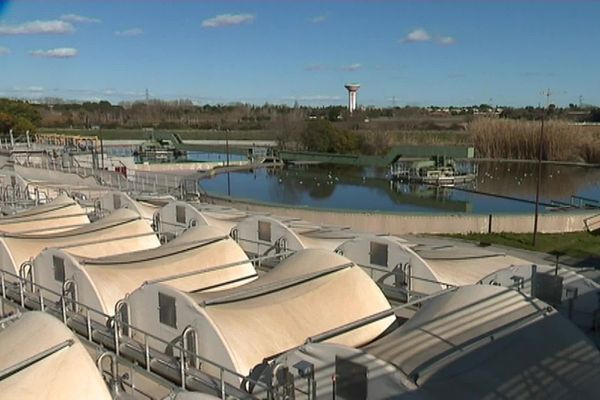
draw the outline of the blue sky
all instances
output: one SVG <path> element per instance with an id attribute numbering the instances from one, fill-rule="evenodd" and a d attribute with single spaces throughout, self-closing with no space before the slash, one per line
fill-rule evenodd
<path id="1" fill-rule="evenodd" d="M 562 105 L 579 102 L 600 105 L 600 1 L 442 1 L 279 1 L 107 0 L 69 1 L 0 0 L 0 96 L 31 98 L 49 96 L 73 99 L 105 99 L 114 101 L 143 99 L 146 87 L 152 97 L 165 99 L 188 98 L 200 103 L 224 103 L 236 101 L 261 103 L 345 104 L 344 82 L 361 83 L 358 99 L 361 105 L 462 105 L 488 103 L 507 105 L 536 105 L 545 101 L 541 93 L 548 88 L 554 93 L 550 101 Z"/>

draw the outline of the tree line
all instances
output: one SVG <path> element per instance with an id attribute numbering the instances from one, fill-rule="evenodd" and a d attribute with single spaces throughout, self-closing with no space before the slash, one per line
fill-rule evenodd
<path id="1" fill-rule="evenodd" d="M 329 121 L 339 132 L 369 130 L 377 132 L 411 130 L 464 130 L 466 125 L 476 117 L 469 110 L 498 110 L 486 104 L 460 108 L 462 113 L 439 113 L 440 107 L 363 107 L 350 116 L 344 106 L 334 105 L 318 107 L 296 105 L 292 106 L 271 104 L 255 105 L 238 103 L 219 105 L 197 105 L 188 100 L 165 101 L 159 100 L 113 104 L 107 101 L 75 103 L 54 99 L 46 103 L 42 102 L 36 103 L 18 100 L 0 99 L 0 133 L 6 133 L 10 129 L 19 134 L 37 127 L 87 129 L 96 127 L 104 129 L 118 128 L 131 129 L 151 128 L 160 129 L 193 129 L 221 131 L 226 130 L 248 131 L 257 130 L 276 132 L 277 134 L 293 136 L 304 130 L 311 121 Z M 562 108 L 551 105 L 546 109 L 539 107 L 503 107 L 496 117 L 513 119 L 536 120 L 544 113 L 551 118 L 581 121 L 600 122 L 600 108 L 571 106 Z M 336 135 L 335 143 L 354 143 L 343 135 Z M 328 147 L 321 144 L 311 143 L 318 147 Z"/>

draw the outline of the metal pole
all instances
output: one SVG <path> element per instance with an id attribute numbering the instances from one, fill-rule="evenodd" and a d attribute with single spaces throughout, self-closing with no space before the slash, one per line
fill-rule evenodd
<path id="1" fill-rule="evenodd" d="M 104 171 L 104 149 L 103 144 L 102 131 L 100 131 L 100 141 L 101 159 L 101 166 Z"/>
<path id="2" fill-rule="evenodd" d="M 221 399 L 224 400 L 226 399 L 225 384 L 224 375 L 224 371 L 221 367 L 220 372 L 220 389 Z"/>
<path id="3" fill-rule="evenodd" d="M 229 138 L 229 129 L 227 129 L 226 132 L 226 153 L 227 173 L 227 188 L 228 196 L 231 196 L 230 171 L 229 173 L 230 159 Z"/>
<path id="4" fill-rule="evenodd" d="M 543 151 L 544 131 L 545 109 L 542 115 L 541 126 L 539 139 L 538 156 L 538 173 L 536 187 L 535 213 L 534 217 L 534 221 L 533 236 L 532 245 L 535 247 L 537 243 L 538 219 L 539 219 L 539 204 L 540 190 L 542 175 L 542 159 Z"/>

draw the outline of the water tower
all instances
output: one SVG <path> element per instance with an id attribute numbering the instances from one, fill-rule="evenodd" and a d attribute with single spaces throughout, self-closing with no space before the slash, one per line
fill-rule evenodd
<path id="1" fill-rule="evenodd" d="M 354 83 L 350 83 L 345 85 L 345 87 L 348 91 L 348 109 L 350 113 L 350 114 L 356 109 L 357 101 L 357 91 L 359 90 L 360 86 L 359 84 Z"/>

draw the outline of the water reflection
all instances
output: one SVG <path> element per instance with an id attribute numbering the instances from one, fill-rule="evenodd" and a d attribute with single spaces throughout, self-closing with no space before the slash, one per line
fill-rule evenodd
<path id="1" fill-rule="evenodd" d="M 218 162 L 225 163 L 227 159 L 227 154 L 223 153 L 203 151 L 189 151 L 187 154 L 187 161 L 204 162 Z M 243 161 L 248 159 L 246 155 L 230 153 L 229 158 L 230 161 Z"/>
<path id="2" fill-rule="evenodd" d="M 509 194 L 516 197 L 531 199 L 535 198 L 537 179 L 537 163 L 519 163 L 485 162 L 479 164 L 479 171 L 476 183 L 476 188 L 481 191 L 502 194 Z M 582 195 L 586 194 L 599 199 L 598 186 L 600 182 L 600 171 L 596 168 L 543 164 L 540 191 L 540 195 L 543 200 L 548 202 L 555 200 L 569 202 L 571 195 Z"/>
<path id="3" fill-rule="evenodd" d="M 537 167 L 536 163 L 513 163 L 485 162 L 478 165 L 477 180 L 463 187 L 467 191 L 444 187 L 394 182 L 388 181 L 386 169 L 325 165 L 309 165 L 231 173 L 232 196 L 299 206 L 368 210 L 426 212 L 530 212 L 533 208 L 531 201 L 535 198 Z M 571 194 L 600 199 L 600 170 L 568 166 L 543 165 L 541 201 L 547 203 L 553 200 L 569 202 Z M 226 194 L 226 175 L 221 175 L 201 182 L 202 186 L 210 192 Z M 523 199 L 531 202 L 520 202 L 478 194 L 477 191 Z"/>

